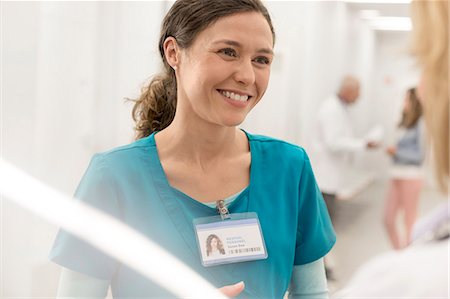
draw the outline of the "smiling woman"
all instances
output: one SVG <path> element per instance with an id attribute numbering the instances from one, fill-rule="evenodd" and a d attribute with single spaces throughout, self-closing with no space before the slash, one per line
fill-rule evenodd
<path id="1" fill-rule="evenodd" d="M 145 87 L 133 110 L 133 116 L 136 122 L 137 139 L 166 128 L 173 120 L 177 106 L 177 80 L 175 72 L 177 68 L 177 63 L 173 61 L 169 63 L 168 59 L 173 59 L 174 50 L 178 55 L 182 51 L 186 54 L 196 40 L 203 35 L 204 39 L 197 43 L 197 51 L 211 52 L 224 61 L 242 62 L 242 55 L 238 56 L 244 45 L 237 40 L 229 39 L 224 34 L 233 35 L 240 34 L 240 38 L 258 38 L 260 31 L 264 31 L 262 37 L 267 38 L 261 48 L 251 55 L 258 54 L 252 59 L 257 63 L 270 65 L 275 39 L 275 32 L 269 14 L 260 1 L 227 1 L 219 5 L 212 2 L 209 8 L 199 8 L 202 4 L 197 1 L 177 1 L 165 17 L 162 26 L 159 42 L 159 50 L 164 66 L 164 72 L 152 80 L 149 85 Z M 218 21 L 242 12 L 250 13 L 257 22 L 253 24 L 242 17 L 238 18 L 240 24 L 227 22 L 214 26 Z M 211 64 L 207 69 L 209 75 L 213 69 Z M 225 32 L 219 31 L 227 25 L 233 28 L 226 28 Z M 270 67 L 266 67 L 267 79 L 270 71 Z M 244 49 L 248 52 L 256 49 Z M 258 57 L 264 55 L 271 55 L 268 57 Z M 265 82 L 264 92 L 268 82 Z M 245 32 L 240 28 L 246 28 Z M 199 46 L 207 47 L 199 49 Z M 204 29 L 208 29 L 205 34 Z M 271 37 L 267 36 L 267 32 Z M 247 34 L 252 33 L 257 35 Z"/>
<path id="2" fill-rule="evenodd" d="M 159 48 L 165 71 L 154 78 L 135 102 L 133 116 L 136 122 L 136 142 L 95 155 L 76 192 L 76 197 L 116 217 L 156 242 L 229 296 L 242 296 L 246 298 L 282 298 L 290 286 L 290 298 L 327 298 L 327 288 L 322 259 L 335 243 L 335 235 L 320 192 L 317 187 L 307 154 L 301 147 L 268 137 L 253 135 L 238 128 L 265 93 L 269 81 L 275 35 L 268 12 L 259 0 L 177 0 L 163 20 Z M 58 234 L 50 259 L 68 269 L 63 272 L 59 296 L 103 296 L 110 284 L 114 297 L 172 298 L 172 294 L 66 232 Z M 213 247 L 221 254 L 211 254 Z"/>
<path id="3" fill-rule="evenodd" d="M 194 115 L 197 120 L 213 125 L 233 126 L 240 125 L 250 111 L 260 100 L 267 88 L 270 72 L 270 63 L 272 59 L 273 36 L 267 21 L 259 12 L 247 12 L 224 17 L 218 20 L 197 35 L 194 42 L 189 48 L 185 49 L 179 46 L 175 37 L 170 36 L 164 41 L 165 57 L 170 66 L 177 68 L 176 75 L 179 102 L 176 115 L 172 125 L 178 124 L 179 117 L 186 119 L 183 115 L 190 115 L 192 120 Z"/>

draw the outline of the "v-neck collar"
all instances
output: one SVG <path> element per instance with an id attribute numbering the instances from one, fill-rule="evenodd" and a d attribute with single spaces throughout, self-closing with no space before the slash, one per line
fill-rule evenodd
<path id="1" fill-rule="evenodd" d="M 153 132 L 149 137 L 149 141 L 151 150 L 152 160 L 153 165 L 152 166 L 153 170 L 157 172 L 155 178 L 158 182 L 157 187 L 158 189 L 165 188 L 169 189 L 172 194 L 186 201 L 190 204 L 206 211 L 215 211 L 215 209 L 207 206 L 195 199 L 178 189 L 171 186 L 168 180 L 165 172 L 160 160 L 158 150 L 156 145 L 155 136 L 157 132 Z M 254 184 L 253 183 L 255 176 L 253 173 L 255 167 L 251 166 L 256 164 L 254 164 L 255 155 L 254 150 L 252 146 L 251 138 L 246 131 L 241 129 L 245 134 L 247 138 L 249 144 L 251 160 L 250 165 L 250 173 L 249 184 L 230 205 L 228 208 L 231 209 L 236 205 L 238 205 L 243 198 L 249 195 L 251 189 Z M 163 192 L 165 194 L 167 193 Z"/>
<path id="2" fill-rule="evenodd" d="M 155 132 L 148 137 L 151 169 L 154 184 L 160 199 L 166 210 L 167 214 L 195 259 L 200 263 L 201 259 L 198 248 L 193 223 L 193 218 L 218 215 L 216 209 L 209 207 L 194 199 L 170 185 L 159 158 L 155 140 Z M 249 144 L 251 157 L 249 185 L 230 205 L 228 208 L 231 214 L 234 208 L 238 212 L 247 212 L 249 204 L 251 191 L 254 185 L 255 174 L 254 174 L 257 156 L 253 148 L 251 136 L 243 130 L 247 137 Z M 217 285 L 222 285 L 226 282 L 223 278 L 231 275 L 237 264 L 226 264 L 205 269 L 217 283 Z"/>

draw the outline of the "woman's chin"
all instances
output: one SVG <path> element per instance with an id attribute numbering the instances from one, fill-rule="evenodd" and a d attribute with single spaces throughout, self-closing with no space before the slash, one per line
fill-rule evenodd
<path id="1" fill-rule="evenodd" d="M 245 120 L 245 116 L 233 116 L 235 117 L 230 117 L 223 120 L 223 125 L 229 127 L 235 127 L 241 125 Z"/>

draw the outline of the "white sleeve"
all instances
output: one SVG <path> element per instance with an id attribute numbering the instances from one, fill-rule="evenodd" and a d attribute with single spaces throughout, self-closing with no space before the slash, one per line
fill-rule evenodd
<path id="1" fill-rule="evenodd" d="M 86 275 L 78 272 L 72 271 L 66 268 L 62 268 L 58 288 L 56 299 L 65 299 L 80 298 L 82 297 L 92 299 L 104 299 L 107 295 L 108 290 L 110 283 L 108 280 L 103 280 Z"/>
<path id="2" fill-rule="evenodd" d="M 321 259 L 307 264 L 294 266 L 291 280 L 289 288 L 289 292 L 288 299 L 329 299 L 328 292 L 327 283 L 323 258 Z"/>

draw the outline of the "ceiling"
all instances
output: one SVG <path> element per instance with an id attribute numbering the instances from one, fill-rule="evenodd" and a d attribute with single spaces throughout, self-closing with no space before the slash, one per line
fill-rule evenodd
<path id="1" fill-rule="evenodd" d="M 410 5 L 409 3 L 356 3 L 350 2 L 346 4 L 350 9 L 355 11 L 366 10 L 375 10 L 379 11 L 380 16 L 409 17 L 409 13 Z"/>

